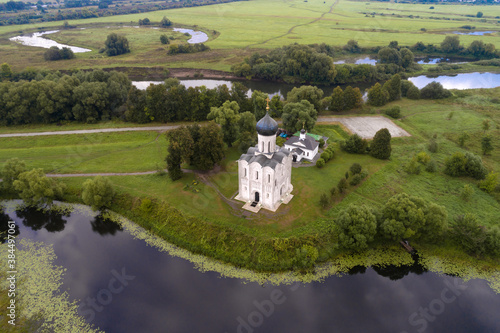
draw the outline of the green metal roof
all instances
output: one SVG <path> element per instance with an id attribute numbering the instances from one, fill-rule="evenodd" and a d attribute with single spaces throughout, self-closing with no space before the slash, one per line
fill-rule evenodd
<path id="1" fill-rule="evenodd" d="M 318 135 L 310 133 L 305 133 L 310 136 L 315 140 L 318 141 L 323 137 L 320 135 Z M 298 131 L 293 135 L 296 136 L 300 136 L 300 131 Z"/>

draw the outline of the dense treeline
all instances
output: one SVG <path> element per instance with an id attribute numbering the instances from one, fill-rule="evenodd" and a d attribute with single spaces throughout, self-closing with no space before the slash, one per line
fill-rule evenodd
<path id="1" fill-rule="evenodd" d="M 62 121 L 76 121 L 92 123 L 101 120 L 106 120 L 118 116 L 124 112 L 121 106 L 125 104 L 131 83 L 125 74 L 116 72 L 107 73 L 100 70 L 89 72 L 78 72 L 71 75 L 51 74 L 44 77 L 39 74 L 35 75 L 38 79 L 32 81 L 0 82 L 0 125 L 15 125 L 35 123 L 54 123 Z"/>
<path id="2" fill-rule="evenodd" d="M 194 53 L 208 51 L 211 49 L 207 46 L 202 43 L 198 43 L 196 44 L 181 44 L 171 45 L 169 48 L 167 53 L 170 55 L 179 54 L 190 53 Z"/>
<path id="3" fill-rule="evenodd" d="M 54 61 L 68 59 L 72 59 L 75 57 L 74 53 L 71 49 L 66 47 L 62 47 L 62 49 L 60 49 L 56 46 L 51 46 L 44 54 L 44 59 L 48 61 Z"/>
<path id="4" fill-rule="evenodd" d="M 22 10 L 26 9 L 28 5 L 21 1 L 9 1 L 5 3 L 0 3 L 0 11 L 4 12 L 9 11 L 15 11 Z"/>
<path id="5" fill-rule="evenodd" d="M 109 7 L 109 2 L 88 2 L 89 6 L 94 5 L 98 7 L 85 7 L 77 10 L 71 9 L 46 12 L 39 13 L 25 12 L 10 16 L 4 16 L 0 18 L 0 26 L 4 25 L 27 24 L 39 22 L 45 22 L 65 20 L 89 18 L 101 17 L 131 14 L 178 8 L 201 6 L 233 2 L 242 0 L 185 0 L 183 1 L 161 2 L 139 3 L 135 3 L 131 6 Z M 79 8 L 81 4 L 87 2 L 77 1 L 68 1 L 69 7 Z M 21 6 L 17 4 L 23 2 L 15 2 L 16 6 Z M 0 4 L 0 6 L 4 6 L 9 3 L 4 4 Z M 24 9 L 30 9 L 25 5 Z"/>

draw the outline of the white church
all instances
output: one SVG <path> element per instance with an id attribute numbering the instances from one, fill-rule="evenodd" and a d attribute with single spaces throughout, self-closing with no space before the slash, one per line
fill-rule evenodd
<path id="1" fill-rule="evenodd" d="M 278 123 L 270 117 L 267 111 L 265 116 L 259 120 L 256 127 L 258 135 L 258 143 L 256 147 L 250 147 L 245 155 L 243 153 L 238 161 L 239 185 L 239 192 L 235 199 L 245 202 L 243 208 L 257 213 L 261 207 L 275 212 L 282 203 L 286 204 L 294 197 L 291 193 L 293 189 L 291 182 L 292 158 L 292 154 L 288 149 L 276 146 L 276 134 L 278 130 Z"/>

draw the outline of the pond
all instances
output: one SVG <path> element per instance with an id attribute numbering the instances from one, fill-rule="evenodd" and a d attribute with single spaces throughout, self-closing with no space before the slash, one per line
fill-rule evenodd
<path id="1" fill-rule="evenodd" d="M 173 28 L 173 32 L 174 31 L 182 33 L 187 33 L 192 36 L 191 37 L 187 42 L 191 44 L 203 43 L 207 41 L 209 39 L 207 34 L 203 32 L 199 31 L 195 31 L 191 29 L 175 28 Z"/>
<path id="2" fill-rule="evenodd" d="M 482 36 L 487 34 L 491 34 L 496 32 L 494 31 L 476 31 L 466 32 L 454 31 L 453 34 L 464 35 Z"/>
<path id="3" fill-rule="evenodd" d="M 418 88 L 422 88 L 428 84 L 434 81 L 441 83 L 445 89 L 456 89 L 461 90 L 465 89 L 488 88 L 492 88 L 500 86 L 500 74 L 494 73 L 480 73 L 476 72 L 474 73 L 464 73 L 451 76 L 445 76 L 445 75 L 434 77 L 423 76 L 412 77 L 408 79 L 415 84 Z"/>
<path id="4" fill-rule="evenodd" d="M 23 45 L 36 47 L 49 48 L 55 46 L 59 48 L 66 47 L 70 49 L 75 53 L 79 53 L 90 52 L 91 50 L 89 49 L 72 46 L 61 44 L 55 41 L 50 39 L 44 38 L 42 36 L 59 32 L 59 30 L 52 30 L 54 31 L 36 32 L 29 36 L 18 36 L 9 38 L 9 40 L 23 44 Z"/>
<path id="5" fill-rule="evenodd" d="M 407 267 L 364 268 L 358 267 L 343 277 L 331 276 L 320 282 L 274 286 L 245 281 L 235 278 L 223 278 L 216 272 L 201 273 L 190 262 L 159 250 L 134 237 L 113 222 L 98 217 L 78 204 L 72 214 L 65 216 L 45 215 L 33 210 L 11 211 L 0 220 L 13 219 L 19 227 L 18 241 L 23 238 L 52 245 L 57 258 L 55 263 L 67 268 L 62 289 L 68 292 L 70 299 L 80 300 L 80 314 L 106 332 L 132 333 L 141 332 L 237 332 L 241 333 L 260 332 L 318 333 L 331 332 L 424 332 L 500 332 L 499 310 L 500 306 L 500 295 L 494 293 L 485 281 L 476 279 L 464 282 L 457 278 L 422 271 L 418 265 Z M 111 281 L 120 274 L 127 279 L 112 298 L 101 304 L 99 295 L 112 285 Z M 92 298 L 97 304 L 89 305 Z"/>
<path id="6" fill-rule="evenodd" d="M 369 57 L 363 57 L 365 58 L 348 59 L 336 61 L 335 60 L 334 64 L 358 64 L 356 65 L 363 64 L 367 64 L 375 66 L 377 62 L 377 60 L 373 58 Z"/>
<path id="7" fill-rule="evenodd" d="M 448 63 L 461 64 L 470 62 L 470 59 L 466 59 L 450 57 L 451 58 L 435 57 L 426 57 L 424 58 L 415 58 L 415 61 L 419 64 L 429 64 Z"/>

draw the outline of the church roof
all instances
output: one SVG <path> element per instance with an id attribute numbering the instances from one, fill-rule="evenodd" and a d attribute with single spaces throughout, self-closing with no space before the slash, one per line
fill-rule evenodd
<path id="1" fill-rule="evenodd" d="M 255 154 L 255 152 L 259 150 L 255 147 L 250 147 L 247 154 L 242 154 L 239 160 L 244 160 L 248 162 L 248 164 L 254 163 L 254 162 L 258 163 L 263 167 L 270 167 L 271 169 L 275 169 L 277 165 L 282 164 L 284 159 L 291 153 L 286 149 L 282 148 L 277 152 L 273 154 L 271 158 L 269 158 L 263 154 Z"/>
<path id="2" fill-rule="evenodd" d="M 289 145 L 295 147 L 310 150 L 315 150 L 319 145 L 320 144 L 311 137 L 307 135 L 306 136 L 304 140 L 300 139 L 300 137 L 294 136 L 285 142 L 285 145 Z"/>
<path id="3" fill-rule="evenodd" d="M 270 116 L 268 112 L 266 112 L 266 114 L 263 118 L 258 121 L 256 127 L 258 134 L 265 136 L 277 135 L 276 134 L 276 133 L 278 129 L 278 123 L 271 117 Z"/>

